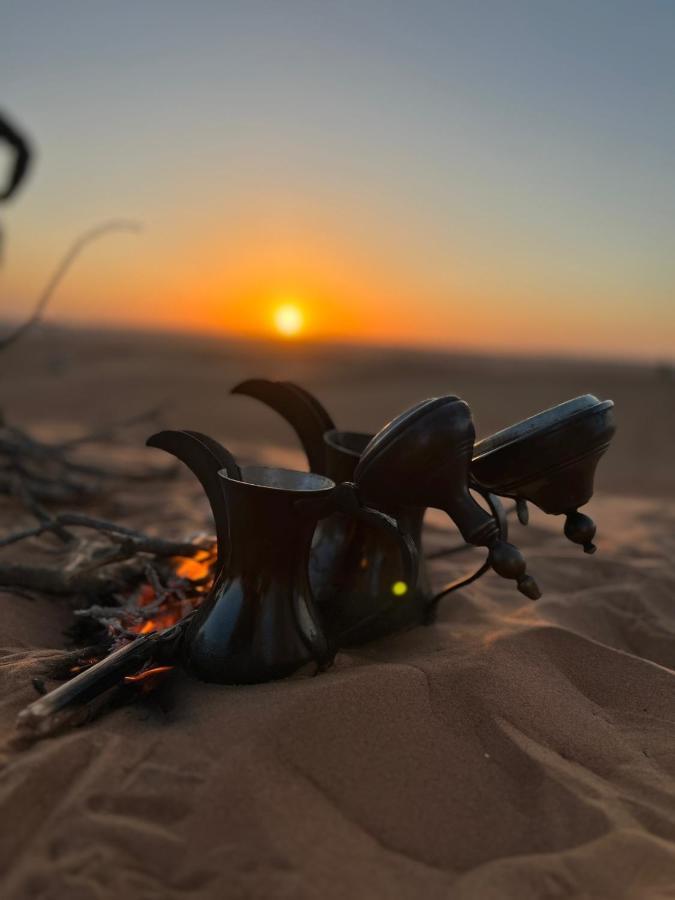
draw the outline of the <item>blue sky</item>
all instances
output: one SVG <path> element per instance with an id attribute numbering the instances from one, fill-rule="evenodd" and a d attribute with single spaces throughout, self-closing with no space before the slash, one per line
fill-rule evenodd
<path id="1" fill-rule="evenodd" d="M 54 317 L 183 328 L 188 303 L 197 328 L 236 328 L 244 308 L 291 290 L 316 311 L 317 336 L 341 336 L 340 316 L 367 340 L 386 309 L 392 325 L 381 337 L 412 342 L 562 352 L 595 352 L 656 358 L 671 355 L 675 340 L 675 2 L 338 2 L 15 2 L 3 0 L 0 45 L 0 104 L 35 136 L 41 150 L 31 185 L 2 215 L 9 236 L 1 299 L 8 316 L 23 311 L 60 252 L 78 231 L 109 216 L 132 216 L 146 225 L 141 239 L 109 238 L 73 272 L 53 308 Z"/>

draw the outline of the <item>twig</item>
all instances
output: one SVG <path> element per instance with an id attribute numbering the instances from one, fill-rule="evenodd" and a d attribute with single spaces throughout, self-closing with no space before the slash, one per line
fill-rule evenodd
<path id="1" fill-rule="evenodd" d="M 136 232 L 140 231 L 140 224 L 131 221 L 122 220 L 107 222 L 86 231 L 75 241 L 59 263 L 49 279 L 38 299 L 33 311 L 27 319 L 7 335 L 0 340 L 0 351 L 5 349 L 26 334 L 40 319 L 46 307 L 54 292 L 74 261 L 86 245 L 109 233 L 116 231 Z"/>
<path id="2" fill-rule="evenodd" d="M 72 448 L 104 436 L 102 430 L 62 444 L 48 444 L 40 442 L 21 430 L 6 424 L 0 424 L 0 494 L 19 496 L 24 506 L 40 520 L 51 517 L 41 503 L 64 505 L 100 496 L 118 482 L 143 481 L 172 477 L 178 470 L 178 465 L 172 465 L 169 469 L 145 468 L 132 471 L 127 467 L 122 470 L 107 468 L 74 459 L 69 455 Z M 156 409 L 133 417 L 127 424 L 133 424 L 156 414 Z"/>
<path id="3" fill-rule="evenodd" d="M 137 414 L 129 418 L 97 430 L 92 431 L 78 437 L 52 445 L 52 449 L 60 453 L 88 443 L 94 443 L 104 440 L 109 441 L 114 438 L 117 431 L 133 427 L 139 424 L 151 422 L 157 420 L 163 411 L 165 404 L 160 404 L 155 407 Z"/>
<path id="4" fill-rule="evenodd" d="M 179 643 L 192 618 L 189 614 L 177 624 L 163 631 L 151 633 L 137 638 L 46 695 L 33 702 L 20 713 L 17 722 L 19 728 L 22 732 L 39 736 L 52 730 L 54 719 L 67 710 L 78 709 L 102 694 L 125 683 L 124 677 L 138 672 L 150 663 L 171 665 L 178 661 L 177 654 Z"/>
<path id="5" fill-rule="evenodd" d="M 208 549 L 208 543 L 204 540 L 196 542 L 182 541 L 174 541 L 147 535 L 134 529 L 116 523 L 75 512 L 59 513 L 48 521 L 43 521 L 33 528 L 12 534 L 0 539 L 0 547 L 8 546 L 19 541 L 51 531 L 61 527 L 79 527 L 93 530 L 103 533 L 112 540 L 124 540 L 130 542 L 133 553 L 144 553 L 155 556 L 164 557 L 176 556 L 191 557 L 201 550 Z"/>
<path id="6" fill-rule="evenodd" d="M 136 672 L 152 659 L 158 644 L 156 632 L 141 637 L 116 651 L 59 687 L 35 701 L 21 711 L 17 719 L 17 726 L 21 732 L 38 735 L 44 734 L 53 729 L 54 717 L 71 707 L 78 708 L 111 689 L 124 683 L 124 676 Z"/>
<path id="7" fill-rule="evenodd" d="M 59 524 L 56 520 L 42 505 L 33 495 L 24 477 L 17 471 L 15 480 L 17 493 L 24 504 L 40 523 L 42 528 L 49 528 L 62 542 L 67 543 L 71 541 L 72 537 L 66 529 Z"/>

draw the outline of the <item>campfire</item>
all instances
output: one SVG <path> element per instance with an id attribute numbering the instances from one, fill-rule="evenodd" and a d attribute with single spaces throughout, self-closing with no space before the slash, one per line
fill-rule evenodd
<path id="1" fill-rule="evenodd" d="M 200 606 L 212 585 L 217 552 L 214 544 L 213 549 L 198 551 L 194 558 L 174 558 L 169 561 L 174 567 L 175 577 L 170 577 L 165 588 L 159 584 L 156 577 L 136 590 L 120 614 L 107 622 L 107 627 L 113 640 L 112 651 L 120 649 L 128 644 L 138 636 L 150 634 L 167 629 L 177 624 Z M 144 692 L 154 689 L 168 673 L 175 669 L 173 665 L 148 665 L 137 673 L 124 676 L 124 684 L 135 685 Z M 101 658 L 91 657 L 83 665 L 72 667 L 71 671 L 74 675 L 99 662 Z"/>
<path id="2" fill-rule="evenodd" d="M 0 538 L 0 547 L 6 550 L 0 565 L 0 586 L 27 597 L 43 595 L 65 598 L 73 605 L 74 620 L 69 637 L 78 648 L 49 663 L 34 685 L 41 694 L 46 690 L 45 681 L 80 678 L 102 661 L 146 637 L 163 631 L 188 618 L 200 605 L 211 587 L 218 550 L 212 536 L 198 535 L 192 540 L 170 540 L 142 532 L 126 525 L 89 515 L 84 509 L 122 491 L 134 490 L 134 483 L 165 485 L 175 474 L 176 466 L 110 465 L 111 448 L 130 444 L 119 432 L 146 425 L 160 414 L 155 409 L 115 425 L 63 441 L 47 443 L 8 423 L 0 423 L 0 489 L 24 516 L 35 520 Z M 173 666 L 139 664 L 127 671 L 119 684 L 128 688 L 127 694 L 157 686 Z M 47 565 L 10 558 L 9 551 L 27 542 L 36 542 L 58 559 L 58 565 Z M 52 708 L 41 713 L 38 731 L 51 730 Z M 66 503 L 80 508 L 66 512 L 52 512 L 54 506 Z M 107 465 L 100 465 L 99 445 L 105 445 Z"/>
<path id="3" fill-rule="evenodd" d="M 88 642 L 84 648 L 65 654 L 63 658 L 47 665 L 45 678 L 65 681 L 61 686 L 47 694 L 43 678 L 35 679 L 33 684 L 42 697 L 30 705 L 19 718 L 21 737 L 32 739 L 49 734 L 68 724 L 79 724 L 111 706 L 133 700 L 139 693 L 146 694 L 158 687 L 175 667 L 173 662 L 156 664 L 142 649 L 159 637 L 169 635 L 175 627 L 185 627 L 208 594 L 213 582 L 217 557 L 216 544 L 201 536 L 197 542 L 208 546 L 195 548 L 193 556 L 172 556 L 151 562 L 144 560 L 135 583 L 116 593 L 116 605 L 91 604 L 74 610 L 73 635 L 79 643 Z M 124 661 L 121 667 L 114 662 L 121 657 Z"/>
<path id="4" fill-rule="evenodd" d="M 148 569 L 148 582 L 141 585 L 129 595 L 128 601 L 108 620 L 99 614 L 99 620 L 105 623 L 115 644 L 114 649 L 129 639 L 129 635 L 141 635 L 172 626 L 198 607 L 211 586 L 217 554 L 215 544 L 212 550 L 199 550 L 194 558 L 172 558 L 167 562 L 171 568 L 165 585 L 161 584 L 155 570 Z M 91 615 L 91 610 L 82 610 L 86 614 Z"/>
<path id="5" fill-rule="evenodd" d="M 106 653 L 99 656 L 91 655 L 71 667 L 72 674 L 78 674 L 100 661 L 103 656 L 122 648 L 140 636 L 167 629 L 181 621 L 200 606 L 213 582 L 217 552 L 215 543 L 212 548 L 197 551 L 194 557 L 172 557 L 166 563 L 167 573 L 165 583 L 161 582 L 156 569 L 148 566 L 146 570 L 147 579 L 120 599 L 122 605 L 108 608 L 93 606 L 74 611 L 76 616 L 91 620 L 104 627 L 110 643 L 106 645 Z M 143 670 L 135 675 L 124 676 L 127 683 L 139 683 L 144 681 L 152 674 L 171 671 L 172 665 Z"/>

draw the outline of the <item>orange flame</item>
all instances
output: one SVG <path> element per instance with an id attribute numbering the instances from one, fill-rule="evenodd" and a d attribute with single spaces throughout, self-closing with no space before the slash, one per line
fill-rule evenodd
<path id="1" fill-rule="evenodd" d="M 212 551 L 202 550 L 192 557 L 181 558 L 176 568 L 176 574 L 180 577 L 193 581 L 197 581 L 205 579 L 209 577 L 211 564 L 213 561 L 213 555 Z"/>
<path id="2" fill-rule="evenodd" d="M 140 621 L 136 618 L 123 623 L 127 631 L 142 635 L 167 628 L 175 624 L 187 614 L 201 604 L 212 583 L 213 567 L 217 557 L 216 547 L 198 551 L 194 557 L 177 557 L 173 559 L 174 571 L 176 577 L 189 584 L 176 584 L 173 589 L 168 589 L 157 609 L 152 615 Z M 147 607 L 156 603 L 157 597 L 153 585 L 145 584 L 136 602 L 140 608 Z"/>

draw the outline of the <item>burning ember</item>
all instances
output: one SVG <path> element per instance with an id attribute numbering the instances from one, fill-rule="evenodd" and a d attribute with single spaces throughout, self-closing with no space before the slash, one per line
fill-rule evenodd
<path id="1" fill-rule="evenodd" d="M 208 549 L 200 550 L 192 557 L 173 557 L 168 562 L 168 571 L 160 573 L 154 568 L 146 568 L 146 580 L 120 599 L 119 607 L 94 607 L 77 611 L 78 616 L 89 618 L 104 625 L 112 641 L 106 652 L 96 656 L 90 655 L 80 659 L 69 669 L 72 675 L 82 672 L 99 662 L 105 655 L 127 645 L 137 637 L 166 629 L 176 624 L 187 615 L 200 606 L 212 585 L 217 554 L 216 545 Z M 124 677 L 126 684 L 137 684 L 147 691 L 161 682 L 163 675 L 172 670 L 173 666 L 155 666 Z"/>
<path id="2" fill-rule="evenodd" d="M 157 684 L 161 682 L 163 676 L 174 668 L 171 666 L 165 666 L 157 666 L 145 669 L 134 675 L 129 675 L 124 677 L 124 682 L 128 684 L 136 684 L 145 692 L 151 691 Z"/>
<path id="3" fill-rule="evenodd" d="M 212 582 L 212 567 L 216 560 L 216 553 L 215 549 L 199 551 L 193 558 L 174 558 L 171 562 L 174 567 L 173 576 L 169 578 L 167 587 L 163 588 L 155 582 L 142 585 L 135 599 L 135 606 L 128 618 L 121 619 L 126 631 L 135 634 L 145 634 L 169 627 L 175 624 L 188 613 L 200 605 Z M 138 616 L 145 621 L 138 622 Z"/>

